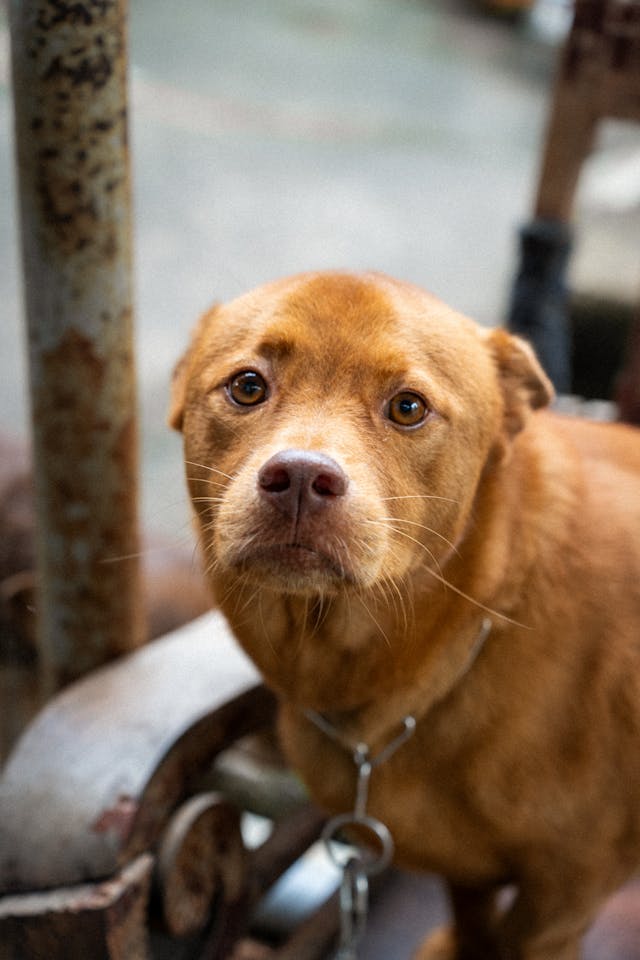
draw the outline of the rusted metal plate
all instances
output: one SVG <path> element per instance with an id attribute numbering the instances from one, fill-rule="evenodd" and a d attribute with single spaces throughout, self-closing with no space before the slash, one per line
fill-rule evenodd
<path id="1" fill-rule="evenodd" d="M 61 889 L 45 894 L 31 894 L 0 899 L 0 960 L 114 960 L 149 960 L 146 913 L 153 859 L 150 855 L 143 855 L 135 860 L 119 873 L 105 882 Z"/>
<path id="2" fill-rule="evenodd" d="M 136 491 L 137 443 L 132 326 L 131 213 L 126 98 L 126 1 L 64 3 L 13 0 L 10 7 L 18 178 L 28 334 L 39 540 L 40 634 L 46 686 L 51 690 L 140 643 L 143 637 L 136 555 L 138 551 Z"/>
<path id="3" fill-rule="evenodd" d="M 235 644 L 221 614 L 214 612 L 111 665 L 106 666 L 61 692 L 40 714 L 18 742 L 0 779 L 0 892 L 45 889 L 111 875 L 131 857 L 148 849 L 157 839 L 172 810 L 189 791 L 209 759 L 236 739 L 272 720 L 276 702 L 260 685 L 256 670 Z"/>

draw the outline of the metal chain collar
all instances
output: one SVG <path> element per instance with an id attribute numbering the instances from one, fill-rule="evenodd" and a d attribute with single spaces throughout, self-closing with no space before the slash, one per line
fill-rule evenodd
<path id="1" fill-rule="evenodd" d="M 314 725 L 349 752 L 357 771 L 357 785 L 353 812 L 332 816 L 323 830 L 322 839 L 332 861 L 342 872 L 339 901 L 341 922 L 339 946 L 334 960 L 357 960 L 357 950 L 365 930 L 368 913 L 369 877 L 383 871 L 391 862 L 394 850 L 393 838 L 387 826 L 376 818 L 367 814 L 367 804 L 372 771 L 389 759 L 415 732 L 416 719 L 410 714 L 403 719 L 401 731 L 378 754 L 372 756 L 368 745 L 361 742 L 353 745 L 322 714 L 309 710 L 304 714 Z M 340 836 L 353 829 L 360 835 L 364 834 L 371 843 L 350 838 L 347 842 L 340 842 Z"/>
<path id="2" fill-rule="evenodd" d="M 340 940 L 334 960 L 357 960 L 357 952 L 365 931 L 368 914 L 369 877 L 382 872 L 392 861 L 394 850 L 394 842 L 390 831 L 382 821 L 367 814 L 367 805 L 371 775 L 376 768 L 389 759 L 413 734 L 416 728 L 416 718 L 408 714 L 402 722 L 401 731 L 373 757 L 368 745 L 363 742 L 354 743 L 347 738 L 323 714 L 307 709 L 304 714 L 317 728 L 350 754 L 357 771 L 357 784 L 353 812 L 332 816 L 323 830 L 322 839 L 332 862 L 342 871 L 339 899 L 340 909 Z M 483 618 L 480 630 L 474 641 L 463 669 L 456 679 L 456 684 L 467 674 L 480 652 L 492 626 L 491 618 Z M 363 833 L 371 843 L 350 839 L 344 842 L 344 834 L 351 828 L 361 837 Z"/>

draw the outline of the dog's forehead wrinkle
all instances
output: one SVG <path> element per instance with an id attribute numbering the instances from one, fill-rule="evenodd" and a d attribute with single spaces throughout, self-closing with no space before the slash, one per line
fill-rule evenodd
<path id="1" fill-rule="evenodd" d="M 443 379 L 452 389 L 459 385 L 461 358 L 468 372 L 478 362 L 477 345 L 481 336 L 475 322 L 418 288 L 400 286 L 390 279 L 377 274 L 350 275 L 331 273 L 322 275 L 304 274 L 267 287 L 268 296 L 254 294 L 238 299 L 219 311 L 219 351 L 234 353 L 240 346 L 271 363 L 299 362 L 307 365 L 309 376 L 317 371 L 327 385 L 327 370 L 332 384 L 364 382 L 374 377 L 380 382 L 392 383 L 410 379 L 408 371 L 423 369 L 428 378 Z M 353 350 L 354 335 L 360 344 L 356 354 Z"/>
<path id="2" fill-rule="evenodd" d="M 410 357 L 396 346 L 393 338 L 376 331 L 366 331 L 370 335 L 360 337 L 358 352 L 352 350 L 352 333 L 345 331 L 342 323 L 319 324 L 307 317 L 303 322 L 285 315 L 280 319 L 271 321 L 263 331 L 254 351 L 256 355 L 272 365 L 276 376 L 297 376 L 308 385 L 316 384 L 322 392 L 339 389 L 341 385 L 357 391 L 361 388 L 368 390 L 375 386 L 384 388 L 388 383 L 403 382 L 411 365 Z"/>
<path id="3" fill-rule="evenodd" d="M 258 344 L 256 351 L 259 355 L 268 361 L 275 361 L 285 359 L 292 355 L 298 348 L 294 337 L 287 335 L 287 332 L 280 328 L 276 327 L 266 332 Z"/>

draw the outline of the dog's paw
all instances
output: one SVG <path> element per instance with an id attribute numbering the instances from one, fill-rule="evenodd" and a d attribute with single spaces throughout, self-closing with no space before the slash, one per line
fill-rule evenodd
<path id="1" fill-rule="evenodd" d="M 442 927 L 437 929 L 425 939 L 414 954 L 411 960 L 457 960 L 458 954 L 456 949 L 455 940 L 452 927 Z"/>

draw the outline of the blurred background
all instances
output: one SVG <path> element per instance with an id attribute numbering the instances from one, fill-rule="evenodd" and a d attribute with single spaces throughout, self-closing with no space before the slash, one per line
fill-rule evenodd
<path id="1" fill-rule="evenodd" d="M 189 534 L 179 441 L 164 425 L 170 374 L 198 314 L 214 300 L 226 299 L 270 278 L 310 268 L 377 269 L 420 284 L 486 324 L 503 322 L 517 260 L 517 229 L 530 218 L 557 51 L 570 22 L 570 5 L 562 0 L 539 0 L 519 17 L 503 15 L 475 0 L 197 0 L 178 5 L 168 0 L 132 0 L 130 32 L 131 123 L 135 205 L 136 329 L 142 429 L 142 507 L 144 526 L 179 539 Z M 572 288 L 627 303 L 637 299 L 640 225 L 640 137 L 637 128 L 607 122 L 582 177 L 576 207 L 576 248 L 569 273 Z M 29 431 L 16 215 L 7 10 L 0 5 L 0 431 L 24 436 Z"/>

